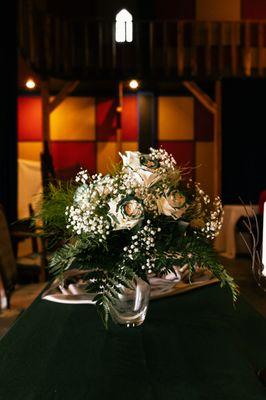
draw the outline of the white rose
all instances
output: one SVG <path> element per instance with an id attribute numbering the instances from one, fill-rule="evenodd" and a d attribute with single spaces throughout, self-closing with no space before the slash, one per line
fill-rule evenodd
<path id="1" fill-rule="evenodd" d="M 126 151 L 125 154 L 123 154 L 119 153 L 122 159 L 124 167 L 129 167 L 133 170 L 137 170 L 140 166 L 140 154 L 138 151 L 134 152 L 130 151 Z"/>
<path id="2" fill-rule="evenodd" d="M 125 155 L 120 154 L 123 161 L 123 165 L 138 183 L 143 185 L 147 187 L 151 186 L 161 179 L 161 175 L 155 172 L 159 166 L 158 162 L 156 162 L 146 155 L 142 155 L 139 151 L 135 152 L 127 151 L 126 150 Z"/>
<path id="3" fill-rule="evenodd" d="M 186 199 L 184 195 L 180 192 L 176 190 L 171 192 L 167 195 L 159 198 L 157 200 L 158 213 L 163 215 L 170 216 L 175 219 L 179 219 L 185 212 L 188 206 L 186 203 Z"/>
<path id="4" fill-rule="evenodd" d="M 108 204 L 109 206 L 109 215 L 111 219 L 114 230 L 131 229 L 140 222 L 143 217 L 144 213 L 144 209 L 142 203 L 137 199 L 132 197 L 132 198 L 121 199 L 120 195 L 119 197 L 110 200 Z"/>

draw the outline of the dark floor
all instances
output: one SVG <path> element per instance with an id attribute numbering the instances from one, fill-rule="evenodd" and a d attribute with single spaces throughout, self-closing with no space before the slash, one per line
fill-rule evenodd
<path id="1" fill-rule="evenodd" d="M 266 318 L 266 285 L 264 292 L 256 283 L 252 273 L 251 262 L 250 258 L 247 256 L 239 256 L 235 259 L 229 259 L 221 257 L 221 261 L 230 275 L 232 275 L 239 286 L 241 295 L 260 313 Z"/>

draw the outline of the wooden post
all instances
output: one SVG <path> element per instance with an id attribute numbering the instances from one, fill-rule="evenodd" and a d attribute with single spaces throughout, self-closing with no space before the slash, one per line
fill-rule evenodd
<path id="1" fill-rule="evenodd" d="M 231 30 L 230 34 L 231 38 L 230 42 L 231 54 L 231 66 L 232 74 L 235 75 L 236 75 L 237 71 L 237 54 L 236 50 L 237 50 L 236 46 L 237 42 L 237 23 L 235 22 L 231 22 L 231 27 L 230 25 Z"/>
<path id="2" fill-rule="evenodd" d="M 209 75 L 211 74 L 211 68 L 212 64 L 211 55 L 212 37 L 212 27 L 211 22 L 207 22 L 205 23 L 206 31 L 206 43 L 207 43 L 205 47 L 205 60 L 206 74 Z"/>
<path id="3" fill-rule="evenodd" d="M 102 21 L 99 21 L 98 24 L 98 52 L 99 50 L 98 59 L 98 65 L 101 70 L 103 67 L 103 25 Z"/>
<path id="4" fill-rule="evenodd" d="M 180 21 L 177 22 L 177 63 L 178 75 L 179 77 L 183 76 L 184 70 L 184 22 L 180 20 Z"/>
<path id="5" fill-rule="evenodd" d="M 191 75 L 194 76 L 197 74 L 197 41 L 198 25 L 196 21 L 193 21 L 193 23 L 191 23 L 191 31 L 192 37 L 191 50 L 190 65 L 191 71 Z"/>
<path id="6" fill-rule="evenodd" d="M 215 81 L 215 94 L 216 110 L 214 116 L 214 196 L 221 196 L 221 156 L 222 142 L 221 119 L 221 102 L 222 98 L 221 85 L 221 81 Z"/>
<path id="7" fill-rule="evenodd" d="M 122 151 L 122 120 L 123 100 L 123 81 L 120 81 L 118 84 L 118 104 L 116 110 L 117 119 L 116 136 L 117 154 L 117 158 L 120 159 L 119 155 L 118 153 Z"/>
<path id="8" fill-rule="evenodd" d="M 251 74 L 251 52 L 250 41 L 251 37 L 250 30 L 250 22 L 246 21 L 244 27 L 244 71 L 246 76 L 250 76 Z"/>
<path id="9" fill-rule="evenodd" d="M 264 67 L 263 63 L 263 59 L 264 41 L 264 23 L 260 22 L 258 26 L 258 72 L 259 76 L 263 76 Z"/>
<path id="10" fill-rule="evenodd" d="M 219 38 L 219 46 L 218 55 L 219 61 L 218 59 L 219 67 L 219 73 L 223 73 L 224 67 L 224 54 L 225 36 L 225 23 L 223 22 L 220 23 Z"/>
<path id="11" fill-rule="evenodd" d="M 154 63 L 154 23 L 155 22 L 151 21 L 149 23 L 149 51 L 150 69 L 151 73 L 153 73 L 155 68 Z"/>
<path id="12" fill-rule="evenodd" d="M 90 57 L 89 48 L 89 34 L 88 23 L 84 24 L 84 55 L 85 67 L 86 69 L 89 68 Z"/>
<path id="13" fill-rule="evenodd" d="M 48 81 L 46 80 L 42 80 L 41 83 L 41 87 L 42 107 L 42 130 L 43 146 L 43 151 L 45 151 L 45 146 L 50 147 L 50 123 L 49 96 L 49 92 Z"/>
<path id="14" fill-rule="evenodd" d="M 163 69 L 166 76 L 170 75 L 169 74 L 169 63 L 168 56 L 169 54 L 168 49 L 167 32 L 167 24 L 165 20 L 163 23 Z"/>

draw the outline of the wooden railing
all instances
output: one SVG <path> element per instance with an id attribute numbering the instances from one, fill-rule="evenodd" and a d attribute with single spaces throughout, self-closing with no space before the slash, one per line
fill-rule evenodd
<path id="1" fill-rule="evenodd" d="M 22 1 L 20 5 L 19 20 L 19 46 L 22 53 L 29 62 L 35 71 L 45 76 L 53 76 L 68 79 L 106 79 L 113 78 L 124 79 L 132 76 L 163 80 L 168 79 L 205 77 L 214 78 L 241 76 L 265 76 L 266 68 L 266 20 L 256 21 L 212 22 L 182 20 L 175 20 L 133 21 L 133 43 L 115 43 L 115 26 L 113 21 L 103 20 L 75 19 L 67 19 L 45 14 L 31 7 L 29 2 Z"/>

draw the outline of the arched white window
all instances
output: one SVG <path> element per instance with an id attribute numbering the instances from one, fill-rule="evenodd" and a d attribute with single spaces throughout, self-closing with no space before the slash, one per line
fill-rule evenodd
<path id="1" fill-rule="evenodd" d="M 133 21 L 132 14 L 129 13 L 126 9 L 122 9 L 121 11 L 117 13 L 116 17 L 115 38 L 116 42 L 132 42 L 133 40 Z"/>

